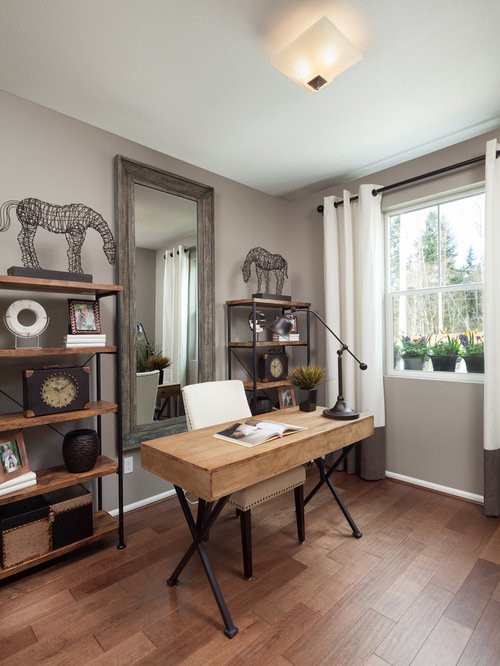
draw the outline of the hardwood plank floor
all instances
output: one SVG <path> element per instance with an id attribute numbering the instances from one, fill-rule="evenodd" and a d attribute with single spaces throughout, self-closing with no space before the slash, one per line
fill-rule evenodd
<path id="1" fill-rule="evenodd" d="M 189 543 L 188 531 L 175 498 L 126 514 L 126 549 L 119 551 L 111 538 L 0 583 L 0 663 L 13 665 L 68 664 L 231 666 L 387 665 L 486 666 L 500 663 L 500 520 L 485 517 L 480 506 L 391 481 L 367 482 L 338 472 L 333 479 L 364 536 L 356 540 L 328 491 L 323 488 L 306 507 L 306 542 L 301 545 L 296 540 L 293 494 L 281 497 L 253 510 L 254 579 L 243 579 L 239 524 L 228 506 L 212 529 L 207 548 L 231 614 L 240 631 L 233 641 L 223 637 L 221 619 L 198 558 L 193 556 L 174 589 L 164 583 Z M 316 483 L 316 470 L 309 468 L 307 488 Z"/>

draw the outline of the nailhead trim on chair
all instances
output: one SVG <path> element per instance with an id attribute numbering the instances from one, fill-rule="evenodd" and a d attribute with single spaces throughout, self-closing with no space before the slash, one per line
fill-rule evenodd
<path id="1" fill-rule="evenodd" d="M 285 493 L 303 484 L 305 482 L 301 481 L 290 485 L 273 493 L 270 493 L 263 497 L 262 497 L 257 501 L 244 505 L 236 501 L 238 500 L 233 498 L 238 495 L 238 491 L 232 495 L 228 501 L 228 503 L 232 505 L 241 510 L 245 511 L 259 505 L 267 500 Z"/>

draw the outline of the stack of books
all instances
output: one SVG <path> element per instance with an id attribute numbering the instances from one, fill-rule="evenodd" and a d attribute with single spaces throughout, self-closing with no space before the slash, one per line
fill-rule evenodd
<path id="1" fill-rule="evenodd" d="M 66 348 L 91 347 L 104 347 L 106 344 L 106 334 L 69 334 L 64 336 L 64 341 Z"/>
<path id="2" fill-rule="evenodd" d="M 277 334 L 273 334 L 272 339 L 273 342 L 283 342 L 296 341 L 300 341 L 300 337 L 299 333 L 290 333 L 290 334 L 283 336 Z"/>
<path id="3" fill-rule="evenodd" d="M 30 471 L 26 473 L 15 477 L 15 478 L 7 480 L 0 484 L 0 496 L 31 486 L 36 484 L 36 472 Z"/>

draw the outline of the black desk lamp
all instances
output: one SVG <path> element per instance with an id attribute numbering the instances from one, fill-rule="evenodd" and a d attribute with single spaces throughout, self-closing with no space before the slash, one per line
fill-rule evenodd
<path id="1" fill-rule="evenodd" d="M 292 330 L 293 324 L 293 313 L 297 311 L 304 311 L 309 312 L 315 316 L 336 339 L 340 343 L 341 347 L 337 350 L 338 360 L 338 394 L 336 403 L 332 408 L 323 410 L 323 416 L 331 419 L 342 420 L 353 420 L 359 418 L 359 412 L 348 407 L 343 396 L 342 365 L 342 355 L 345 350 L 354 358 L 359 365 L 360 370 L 367 370 L 367 365 L 359 360 L 351 351 L 348 347 L 315 311 L 311 310 L 292 307 L 288 313 L 277 317 L 268 327 L 271 331 L 281 336 L 285 336 Z"/>
<path id="2" fill-rule="evenodd" d="M 145 340 L 147 347 L 150 348 L 150 343 L 145 330 L 144 326 L 141 321 L 136 324 L 136 340 L 139 341 Z"/>

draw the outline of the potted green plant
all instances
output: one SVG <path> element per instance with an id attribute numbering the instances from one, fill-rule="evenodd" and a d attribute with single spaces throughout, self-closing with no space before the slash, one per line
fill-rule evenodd
<path id="1" fill-rule="evenodd" d="M 455 336 L 445 335 L 447 336 L 436 340 L 435 344 L 431 346 L 429 352 L 434 371 L 444 371 L 453 372 L 455 371 L 457 359 L 461 356 L 462 350 L 459 338 Z"/>
<path id="2" fill-rule="evenodd" d="M 465 361 L 468 373 L 484 373 L 484 336 L 476 331 L 469 331 L 459 336 L 460 342 L 462 346 L 463 357 Z"/>
<path id="3" fill-rule="evenodd" d="M 407 335 L 400 338 L 401 344 L 401 356 L 403 359 L 404 365 L 404 369 L 409 370 L 423 370 L 423 365 L 426 357 L 429 352 L 429 341 L 427 337 L 422 335 L 411 337 Z"/>
<path id="4" fill-rule="evenodd" d="M 316 365 L 300 365 L 293 367 L 289 377 L 289 381 L 300 389 L 307 392 L 307 398 L 299 403 L 299 410 L 308 412 L 315 411 L 317 403 L 317 387 L 324 379 L 326 374 L 326 370 Z"/>
<path id="5" fill-rule="evenodd" d="M 148 340 L 141 340 L 137 342 L 136 349 L 136 372 L 149 372 L 153 370 L 160 370 L 159 384 L 163 383 L 163 370 L 171 365 L 171 361 L 169 358 L 162 355 L 161 350 Z"/>

